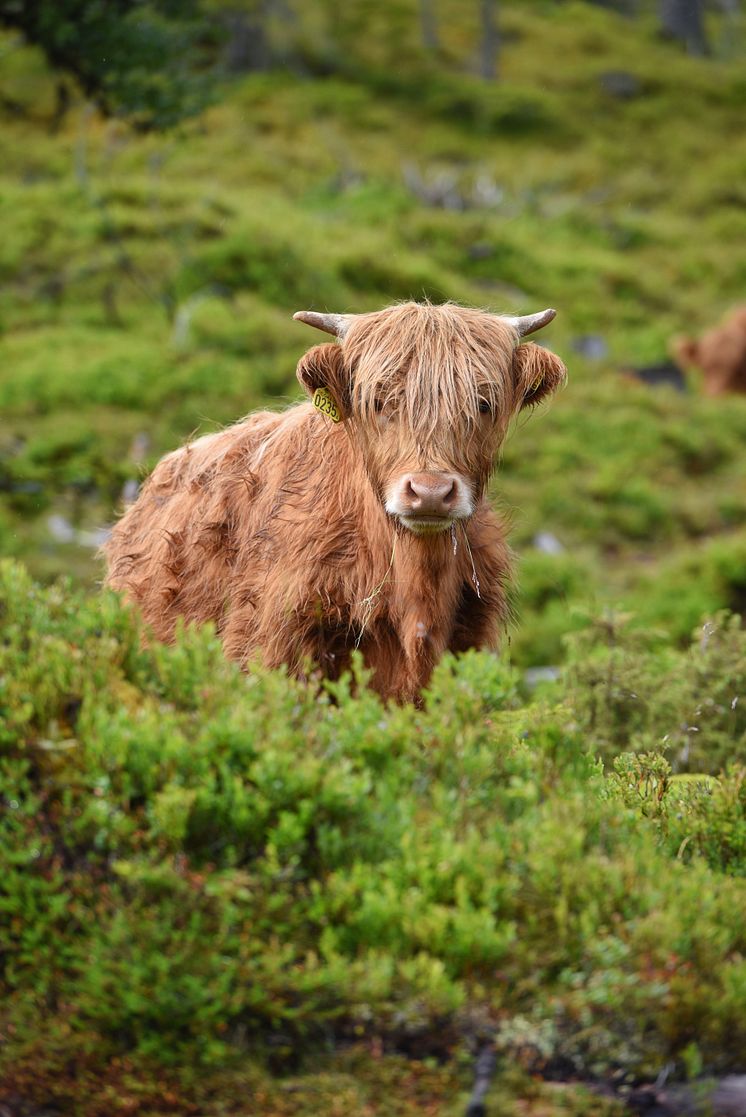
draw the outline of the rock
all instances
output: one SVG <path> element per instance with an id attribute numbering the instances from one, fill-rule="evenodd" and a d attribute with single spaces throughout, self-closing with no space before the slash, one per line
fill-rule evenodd
<path id="1" fill-rule="evenodd" d="M 730 1075 L 721 1080 L 712 1098 L 712 1110 L 716 1117 L 746 1117 L 746 1075 Z"/>
<path id="2" fill-rule="evenodd" d="M 698 1082 L 690 1086 L 676 1085 L 670 1087 L 644 1086 L 632 1090 L 624 1100 L 631 1112 L 651 1117 L 746 1117 L 746 1075 L 730 1075 L 716 1083 Z"/>
<path id="3" fill-rule="evenodd" d="M 98 549 L 106 543 L 109 538 L 111 533 L 111 529 L 107 527 L 100 527 L 92 530 L 86 530 L 82 529 L 77 532 L 77 541 L 79 545 L 93 549 Z"/>
<path id="4" fill-rule="evenodd" d="M 143 463 L 150 448 L 151 442 L 150 436 L 147 432 L 141 431 L 134 436 L 129 452 L 129 460 L 138 465 Z"/>
<path id="5" fill-rule="evenodd" d="M 680 392 L 687 392 L 687 386 L 686 379 L 681 369 L 671 361 L 668 361 L 653 365 L 638 367 L 625 367 L 620 370 L 623 375 L 632 377 L 651 387 L 659 387 L 666 386 Z"/>
<path id="6" fill-rule="evenodd" d="M 623 100 L 635 98 L 643 94 L 644 90 L 642 83 L 636 76 L 626 71 L 617 70 L 603 72 L 599 77 L 599 82 L 603 91 L 613 97 Z"/>
<path id="7" fill-rule="evenodd" d="M 534 547 L 542 553 L 552 555 L 558 555 L 564 553 L 565 549 L 563 545 L 557 537 L 552 532 L 542 531 L 535 536 L 533 542 Z"/>
<path id="8" fill-rule="evenodd" d="M 560 668 L 553 666 L 539 666 L 531 668 L 527 668 L 524 673 L 524 679 L 526 686 L 532 689 L 542 682 L 553 682 L 559 680 L 561 673 Z"/>
<path id="9" fill-rule="evenodd" d="M 125 483 L 122 490 L 122 501 L 125 506 L 128 506 L 136 500 L 139 493 L 140 486 L 137 480 L 133 479 L 128 479 Z"/>
<path id="10" fill-rule="evenodd" d="M 66 517 L 60 514 L 53 514 L 48 517 L 47 526 L 50 534 L 55 541 L 62 544 L 73 544 L 94 549 L 101 547 L 109 539 L 110 528 L 97 528 L 90 530 L 75 528 Z"/>
<path id="11" fill-rule="evenodd" d="M 605 358 L 608 353 L 608 347 L 604 338 L 599 335 L 582 335 L 573 339 L 571 343 L 573 350 L 588 359 L 597 361 Z"/>
<path id="12" fill-rule="evenodd" d="M 71 543 L 75 542 L 76 536 L 76 530 L 65 517 L 59 514 L 53 514 L 48 517 L 47 522 L 47 526 L 50 534 L 56 542 L 65 543 Z"/>
<path id="13" fill-rule="evenodd" d="M 471 260 L 480 260 L 489 258 L 494 255 L 494 248 L 487 242 L 477 242 L 471 245 L 468 250 L 468 255 Z"/>

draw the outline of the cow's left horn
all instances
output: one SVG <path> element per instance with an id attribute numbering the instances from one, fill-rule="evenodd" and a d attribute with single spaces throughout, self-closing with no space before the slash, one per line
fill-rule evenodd
<path id="1" fill-rule="evenodd" d="M 316 328 L 337 336 L 340 340 L 344 338 L 352 323 L 354 315 L 327 313 L 320 313 L 312 311 L 300 311 L 293 315 L 294 320 L 301 321 Z"/>
<path id="2" fill-rule="evenodd" d="M 518 332 L 519 336 L 525 336 L 538 330 L 550 323 L 556 316 L 556 310 L 550 308 L 534 314 L 516 317 L 510 317 L 508 316 L 504 319 L 511 324 Z"/>

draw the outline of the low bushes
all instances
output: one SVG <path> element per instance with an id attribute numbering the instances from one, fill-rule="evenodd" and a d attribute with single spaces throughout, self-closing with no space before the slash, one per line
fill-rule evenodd
<path id="1" fill-rule="evenodd" d="M 739 617 L 720 614 L 699 626 L 688 650 L 668 647 L 661 632 L 631 626 L 630 618 L 610 613 L 594 622 L 571 639 L 567 686 L 572 707 L 591 748 L 608 760 L 627 748 L 642 752 L 665 751 L 676 771 L 716 774 L 729 763 L 746 764 L 746 637 Z"/>
<path id="2" fill-rule="evenodd" d="M 676 781 L 662 757 L 625 755 L 704 691 L 714 696 L 708 769 L 744 760 L 742 715 L 731 725 L 723 703 L 746 656 L 744 635 L 734 622 L 720 622 L 673 691 L 674 656 L 664 644 L 618 650 L 594 630 L 576 643 L 564 704 L 521 706 L 515 672 L 491 655 L 471 654 L 438 667 L 424 710 L 389 708 L 351 680 L 319 690 L 258 668 L 246 677 L 227 664 L 211 631 L 185 631 L 174 648 L 143 645 L 137 623 L 113 596 L 87 599 L 62 586 L 40 590 L 17 565 L 4 564 L 0 586 L 0 944 L 1 1025 L 9 1037 L 0 1066 L 17 1075 L 30 1059 L 54 1097 L 54 1064 L 62 1055 L 89 1068 L 135 1058 L 154 1066 L 227 1068 L 243 1051 L 277 1069 L 355 1037 L 420 1056 L 442 1056 L 486 1035 L 536 1068 L 562 1058 L 583 1074 L 655 1075 L 670 1060 L 682 1071 L 693 1062 L 709 1071 L 736 1067 L 744 1046 L 744 994 L 746 823 L 743 767 L 734 766 L 705 784 Z M 647 664 L 651 684 L 629 738 L 623 732 L 619 704 Z M 607 777 L 595 757 L 597 749 L 610 760 Z"/>

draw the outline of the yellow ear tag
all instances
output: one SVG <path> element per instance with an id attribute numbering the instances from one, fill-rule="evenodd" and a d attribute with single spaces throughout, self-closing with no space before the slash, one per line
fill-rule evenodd
<path id="1" fill-rule="evenodd" d="M 321 387 L 316 389 L 312 398 L 313 405 L 320 411 L 331 419 L 335 423 L 341 422 L 342 416 L 330 391 L 326 387 Z"/>

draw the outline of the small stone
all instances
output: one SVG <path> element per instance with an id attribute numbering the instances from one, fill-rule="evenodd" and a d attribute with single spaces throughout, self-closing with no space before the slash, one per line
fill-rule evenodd
<path id="1" fill-rule="evenodd" d="M 561 672 L 559 668 L 554 666 L 537 666 L 539 667 L 527 668 L 524 673 L 524 679 L 526 686 L 532 689 L 542 682 L 553 682 L 559 680 Z"/>
<path id="2" fill-rule="evenodd" d="M 137 480 L 133 479 L 126 480 L 122 490 L 122 501 L 125 506 L 134 503 L 138 495 L 140 486 Z"/>
<path id="3" fill-rule="evenodd" d="M 71 523 L 63 516 L 58 514 L 53 514 L 48 517 L 47 522 L 47 526 L 50 534 L 55 541 L 62 543 L 71 543 L 75 541 L 76 533 L 75 529 Z"/>
<path id="4" fill-rule="evenodd" d="M 494 255 L 494 249 L 492 245 L 485 241 L 480 241 L 471 245 L 468 250 L 468 255 L 471 260 L 481 260 L 489 258 Z"/>
<path id="5" fill-rule="evenodd" d="M 605 340 L 601 335 L 581 335 L 573 339 L 571 343 L 573 350 L 589 360 L 603 360 L 608 354 L 608 346 Z"/>
<path id="6" fill-rule="evenodd" d="M 611 96 L 620 99 L 630 99 L 640 96 L 643 92 L 643 86 L 639 78 L 629 72 L 620 70 L 606 71 L 600 75 L 599 80 L 602 90 Z"/>
<path id="7" fill-rule="evenodd" d="M 552 532 L 542 531 L 535 536 L 533 542 L 534 547 L 542 553 L 552 555 L 558 555 L 564 553 L 565 549 L 563 545 L 557 537 Z"/>
<path id="8" fill-rule="evenodd" d="M 661 387 L 669 387 L 676 391 L 686 392 L 687 388 L 686 378 L 681 370 L 672 361 L 666 361 L 655 365 L 623 368 L 622 374 L 636 379 L 650 387 L 656 388 Z"/>

